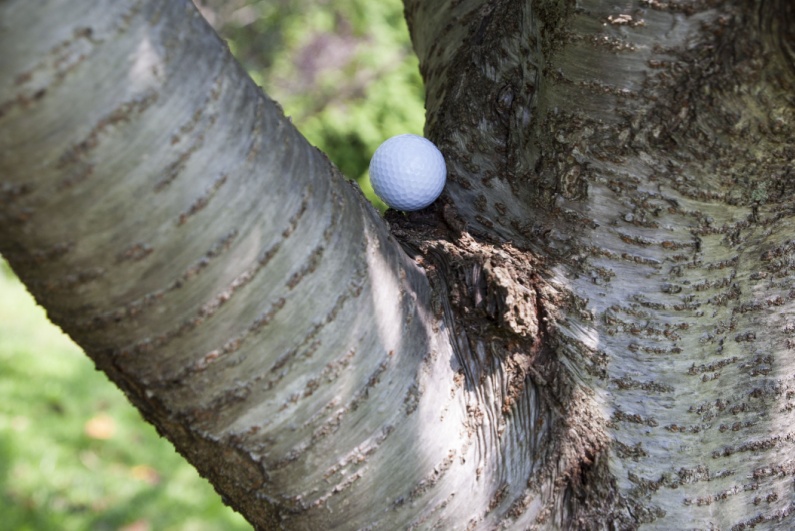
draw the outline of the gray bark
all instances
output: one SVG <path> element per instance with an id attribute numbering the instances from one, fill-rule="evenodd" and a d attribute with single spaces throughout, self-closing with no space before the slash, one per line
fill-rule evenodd
<path id="1" fill-rule="evenodd" d="M 615 514 L 629 517 L 619 525 L 649 524 L 650 528 L 740 529 L 754 525 L 791 527 L 793 458 L 792 431 L 794 317 L 793 262 L 795 125 L 793 30 L 795 20 L 792 2 L 552 1 L 531 2 L 408 4 L 409 19 L 428 90 L 428 134 L 439 139 L 453 172 L 447 194 L 458 225 L 491 247 L 518 249 L 498 284 L 509 287 L 533 286 L 547 321 L 543 341 L 552 352 L 552 378 L 530 374 L 530 379 L 559 398 L 559 422 L 568 428 L 551 444 L 573 449 L 573 459 L 560 461 L 569 477 L 585 475 L 587 497 L 601 509 L 610 509 L 609 495 L 594 488 L 614 482 Z M 545 258 L 538 281 L 521 273 L 521 264 L 533 263 L 523 255 Z M 569 381 L 563 391 L 548 383 L 564 375 Z M 514 305 L 508 315 L 522 315 L 522 305 Z M 487 349 L 488 334 L 475 344 Z M 478 263 L 480 249 L 467 258 Z"/>
<path id="2" fill-rule="evenodd" d="M 656 1 L 406 1 L 406 11 L 427 88 L 428 134 L 445 152 L 450 173 L 445 197 L 429 210 L 407 216 L 388 214 L 389 228 L 317 150 L 306 144 L 278 108 L 246 77 L 189 2 L 16 0 L 0 5 L 0 250 L 53 320 L 75 339 L 153 424 L 258 528 L 423 528 L 729 528 L 789 526 L 795 454 L 791 430 L 795 369 L 789 361 L 795 333 L 793 162 L 794 9 L 787 0 L 662 2 Z"/>
<path id="3" fill-rule="evenodd" d="M 395 509 L 391 520 L 400 525 L 417 517 L 408 501 L 424 500 L 420 486 L 431 467 L 446 459 L 452 442 L 428 436 L 436 408 L 449 408 L 447 425 L 456 427 L 457 397 L 435 381 L 451 381 L 451 353 L 444 327 L 428 311 L 429 288 L 421 270 L 401 252 L 372 207 L 297 132 L 279 110 L 247 77 L 189 2 L 29 2 L 3 4 L 3 62 L 0 172 L 3 176 L 2 252 L 54 321 L 73 337 L 143 413 L 246 517 L 259 526 L 322 527 L 373 523 L 373 514 L 365 511 L 374 501 Z"/>

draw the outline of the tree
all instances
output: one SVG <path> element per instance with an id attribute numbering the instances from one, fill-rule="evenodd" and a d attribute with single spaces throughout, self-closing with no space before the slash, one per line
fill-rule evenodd
<path id="1" fill-rule="evenodd" d="M 3 58 L 0 63 L 0 251 L 54 321 L 73 337 L 151 423 L 257 528 L 635 528 L 736 528 L 785 526 L 793 509 L 795 370 L 789 360 L 795 341 L 793 206 L 795 9 L 787 0 L 598 1 L 543 0 L 536 2 L 406 1 L 406 13 L 427 91 L 427 133 L 448 158 L 449 184 L 442 199 L 425 211 L 408 215 L 387 212 L 385 222 L 246 76 L 189 2 L 17 2 L 0 4 Z"/>

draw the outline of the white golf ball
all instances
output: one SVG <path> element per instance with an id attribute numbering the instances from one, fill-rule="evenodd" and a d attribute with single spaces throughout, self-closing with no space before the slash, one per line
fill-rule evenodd
<path id="1" fill-rule="evenodd" d="M 382 143 L 375 152 L 371 160 L 369 168 L 371 183 L 376 194 L 391 208 L 403 211 L 412 211 L 419 210 L 428 206 L 439 197 L 445 184 L 446 176 L 446 168 L 443 155 L 432 142 L 422 137 L 411 134 L 403 134 L 391 138 Z"/>

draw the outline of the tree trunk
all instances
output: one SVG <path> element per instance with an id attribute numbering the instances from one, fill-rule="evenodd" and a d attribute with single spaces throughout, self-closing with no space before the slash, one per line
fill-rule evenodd
<path id="1" fill-rule="evenodd" d="M 0 250 L 43 307 L 161 432 L 256 527 L 265 529 L 532 528 L 731 528 L 788 526 L 793 507 L 795 366 L 787 360 L 795 343 L 794 143 L 795 9 L 788 0 L 598 1 L 406 1 L 406 12 L 427 89 L 427 132 L 448 158 L 449 184 L 442 200 L 420 214 L 387 214 L 388 225 L 251 82 L 189 2 L 6 0 L 0 8 Z"/>

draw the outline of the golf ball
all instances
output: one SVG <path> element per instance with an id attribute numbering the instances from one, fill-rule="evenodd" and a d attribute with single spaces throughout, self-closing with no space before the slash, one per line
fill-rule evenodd
<path id="1" fill-rule="evenodd" d="M 443 155 L 432 142 L 422 137 L 411 134 L 403 134 L 391 138 L 382 143 L 375 152 L 371 160 L 369 168 L 371 183 L 376 194 L 390 207 L 397 210 L 408 211 L 419 210 L 428 206 L 439 197 L 445 184 L 446 176 L 446 168 Z"/>

